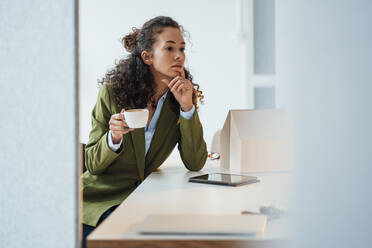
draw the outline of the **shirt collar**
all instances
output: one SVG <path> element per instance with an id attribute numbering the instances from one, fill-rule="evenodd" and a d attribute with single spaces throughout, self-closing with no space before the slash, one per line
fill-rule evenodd
<path id="1" fill-rule="evenodd" d="M 158 102 L 159 104 L 160 100 L 166 101 L 165 100 L 167 95 L 169 91 L 169 89 L 159 98 Z M 147 107 L 146 105 L 146 109 L 149 109 Z"/>
<path id="2" fill-rule="evenodd" d="M 165 99 L 169 91 L 169 89 L 160 97 L 164 100 Z"/>

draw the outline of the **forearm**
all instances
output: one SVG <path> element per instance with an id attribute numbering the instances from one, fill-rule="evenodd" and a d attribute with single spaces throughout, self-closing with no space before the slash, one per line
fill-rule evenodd
<path id="1" fill-rule="evenodd" d="M 202 169 L 207 159 L 207 153 L 206 144 L 203 137 L 203 129 L 196 111 L 191 119 L 180 118 L 180 139 L 178 148 L 180 152 L 181 158 L 187 169 L 193 171 L 197 171 Z"/>

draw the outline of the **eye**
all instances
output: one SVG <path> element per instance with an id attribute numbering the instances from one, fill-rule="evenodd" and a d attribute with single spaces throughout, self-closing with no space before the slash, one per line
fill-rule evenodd
<path id="1" fill-rule="evenodd" d="M 185 51 L 185 48 L 180 48 L 180 51 L 183 52 Z"/>
<path id="2" fill-rule="evenodd" d="M 166 48 L 168 51 L 172 51 L 173 49 L 173 47 L 168 47 Z"/>

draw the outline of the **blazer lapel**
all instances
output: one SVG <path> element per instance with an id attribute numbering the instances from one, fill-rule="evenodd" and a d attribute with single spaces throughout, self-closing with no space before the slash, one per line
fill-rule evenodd
<path id="1" fill-rule="evenodd" d="M 153 157 L 156 153 L 159 148 L 163 143 L 167 134 L 169 129 L 173 126 L 173 123 L 176 123 L 176 120 L 179 116 L 175 114 L 174 113 L 171 108 L 170 101 L 170 96 L 171 92 L 168 92 L 166 99 L 162 107 L 162 109 L 157 123 L 156 126 L 155 132 L 153 137 L 148 151 L 146 155 L 146 161 L 147 161 Z"/>
<path id="2" fill-rule="evenodd" d="M 130 131 L 132 139 L 135 153 L 137 162 L 137 167 L 138 171 L 141 181 L 145 180 L 144 179 L 145 158 L 145 145 L 144 128 L 135 129 L 135 130 L 131 132 Z"/>

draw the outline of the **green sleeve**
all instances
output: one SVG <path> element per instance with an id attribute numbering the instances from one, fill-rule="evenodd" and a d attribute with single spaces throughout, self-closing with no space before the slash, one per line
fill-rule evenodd
<path id="1" fill-rule="evenodd" d="M 180 138 L 178 147 L 180 154 L 182 160 L 187 169 L 191 171 L 197 171 L 202 169 L 207 159 L 207 153 L 206 144 L 203 138 L 203 129 L 199 119 L 196 109 L 191 119 L 187 119 L 180 117 Z"/>
<path id="2" fill-rule="evenodd" d="M 92 112 L 92 129 L 89 135 L 89 141 L 86 146 L 85 151 L 85 165 L 88 171 L 93 175 L 102 173 L 120 154 L 113 151 L 108 147 L 107 137 L 109 129 L 109 121 L 111 117 L 110 104 L 110 95 L 108 91 L 107 85 L 103 85 L 100 90 L 98 94 L 98 98 L 96 103 Z M 122 152 L 125 149 L 121 149 Z"/>

